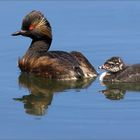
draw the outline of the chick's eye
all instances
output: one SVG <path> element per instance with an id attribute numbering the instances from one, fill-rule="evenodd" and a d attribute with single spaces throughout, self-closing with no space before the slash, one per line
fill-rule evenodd
<path id="1" fill-rule="evenodd" d="M 115 66 L 113 65 L 115 64 L 110 64 L 111 67 Z"/>
<path id="2" fill-rule="evenodd" d="M 29 30 L 33 30 L 35 27 L 32 25 L 30 25 L 29 28 Z"/>

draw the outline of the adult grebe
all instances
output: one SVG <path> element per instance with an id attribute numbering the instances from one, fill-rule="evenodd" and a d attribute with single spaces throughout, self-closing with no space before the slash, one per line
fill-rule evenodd
<path id="1" fill-rule="evenodd" d="M 19 60 L 19 67 L 23 72 L 32 73 L 36 75 L 42 76 L 44 77 L 57 79 L 64 80 L 69 80 L 83 78 L 89 78 L 96 77 L 97 73 L 93 66 L 90 63 L 85 57 L 82 53 L 74 51 L 69 53 L 68 52 L 60 51 L 47 51 L 50 47 L 52 40 L 52 32 L 50 24 L 48 21 L 40 11 L 32 11 L 24 17 L 22 24 L 21 30 L 12 34 L 14 36 L 20 35 L 28 37 L 30 37 L 32 40 L 31 44 L 25 55 L 20 59 Z"/>

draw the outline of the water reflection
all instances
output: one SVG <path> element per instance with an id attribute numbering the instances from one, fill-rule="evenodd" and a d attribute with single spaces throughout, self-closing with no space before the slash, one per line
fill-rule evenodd
<path id="1" fill-rule="evenodd" d="M 45 115 L 47 111 L 48 106 L 51 105 L 52 100 L 53 98 L 53 94 L 56 93 L 64 91 L 63 92 L 69 89 L 74 89 L 78 90 L 81 89 L 88 88 L 95 79 L 88 79 L 73 81 L 61 81 L 51 80 L 43 78 L 32 76 L 34 75 L 29 75 L 25 73 L 21 73 L 21 74 L 19 77 L 19 84 L 20 86 L 28 89 L 29 91 L 29 95 L 24 95 L 23 97 L 19 98 L 14 98 L 14 100 L 23 102 L 24 104 L 25 112 L 29 114 L 36 115 Z"/>
<path id="2" fill-rule="evenodd" d="M 106 82 L 102 83 L 106 86 L 106 89 L 101 91 L 105 96 L 107 98 L 111 100 L 118 100 L 123 99 L 126 92 L 129 91 L 140 92 L 140 83 L 111 83 Z"/>

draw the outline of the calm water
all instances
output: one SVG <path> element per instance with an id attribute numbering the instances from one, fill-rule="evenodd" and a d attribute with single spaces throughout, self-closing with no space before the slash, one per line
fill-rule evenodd
<path id="1" fill-rule="evenodd" d="M 1 44 L 0 51 L 0 62 L 1 66 L 0 71 L 0 112 L 0 140 L 7 140 L 76 140 L 140 140 L 140 84 L 107 85 L 105 86 L 99 83 L 98 78 L 92 81 L 60 82 L 37 78 L 27 75 L 21 74 L 17 66 L 17 59 L 24 54 L 28 47 L 31 40 L 27 38 L 10 36 L 12 33 L 20 28 L 22 19 L 27 13 L 35 9 L 40 10 L 47 16 L 53 28 L 53 41 L 51 50 L 63 50 L 67 51 L 76 50 L 80 51 L 85 54 L 96 68 L 104 62 L 108 58 L 115 55 L 120 56 L 128 63 L 140 63 L 139 53 L 140 55 L 140 1 L 131 2 L 133 1 L 118 2 L 102 1 L 99 2 L 95 1 L 82 2 L 82 1 L 73 2 L 55 1 L 51 2 L 23 1 L 20 2 L 16 1 L 0 1 L 0 17 L 1 21 L 0 32 L 1 30 L 0 39 Z"/>

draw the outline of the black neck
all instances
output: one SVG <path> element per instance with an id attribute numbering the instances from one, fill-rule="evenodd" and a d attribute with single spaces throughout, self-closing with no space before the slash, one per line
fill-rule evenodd
<path id="1" fill-rule="evenodd" d="M 44 39 L 41 39 L 37 40 L 32 40 L 31 44 L 29 48 L 29 51 L 37 51 L 35 52 L 43 50 L 44 51 L 48 51 L 50 47 L 51 43 L 52 40 L 50 39 L 48 40 Z"/>
<path id="2" fill-rule="evenodd" d="M 32 40 L 32 42 L 30 46 L 30 50 L 32 47 L 32 49 L 39 48 L 46 48 L 48 50 L 50 48 L 51 42 L 53 40 L 49 39 L 51 40 L 47 40 L 41 39 L 43 40 L 40 39 L 38 40 Z"/>
<path id="3" fill-rule="evenodd" d="M 39 40 L 35 39 L 33 40 L 32 40 L 31 44 L 24 57 L 28 57 L 26 56 L 31 57 L 36 56 L 40 55 L 39 56 L 45 53 L 49 50 L 51 43 L 52 40 L 50 38 L 49 40 L 43 39 L 37 39 Z"/>

